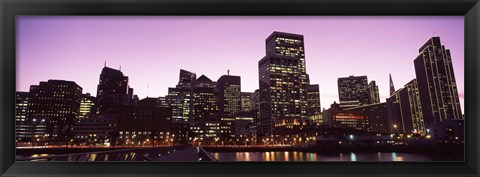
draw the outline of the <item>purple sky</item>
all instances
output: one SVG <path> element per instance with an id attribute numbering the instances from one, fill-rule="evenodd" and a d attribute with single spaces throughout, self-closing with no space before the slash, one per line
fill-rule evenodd
<path id="1" fill-rule="evenodd" d="M 388 74 L 391 73 L 396 90 L 400 88 L 415 77 L 413 61 L 418 54 L 418 50 L 431 36 L 440 36 L 442 42 L 451 52 L 462 108 L 464 104 L 464 16 L 378 17 L 317 16 L 301 17 L 182 17 L 153 16 L 149 17 L 75 16 L 19 16 L 17 20 L 17 91 L 28 91 L 30 86 L 49 79 L 73 80 L 82 87 L 84 93 L 95 95 L 100 73 L 106 60 L 108 67 L 117 68 L 122 67 L 122 72 L 130 78 L 129 83 L 141 99 L 147 96 L 147 85 L 149 85 L 148 97 L 166 96 L 169 87 L 174 87 L 178 81 L 179 70 L 184 69 L 194 72 L 199 76 L 203 74 L 215 81 L 229 69 L 231 75 L 241 75 L 242 91 L 251 92 L 258 88 L 258 62 L 265 54 L 265 39 L 274 31 L 290 32 L 304 35 L 307 72 L 310 76 L 311 83 L 320 85 L 321 104 L 322 108 L 328 108 L 333 101 L 338 101 L 337 78 L 352 75 L 367 75 L 369 81 L 375 80 L 379 86 L 381 102 L 384 102 L 389 92 Z"/>

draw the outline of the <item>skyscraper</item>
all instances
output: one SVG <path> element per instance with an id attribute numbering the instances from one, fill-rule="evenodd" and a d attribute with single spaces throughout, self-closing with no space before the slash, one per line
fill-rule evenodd
<path id="1" fill-rule="evenodd" d="M 394 94 L 395 90 L 392 78 L 391 74 L 389 74 L 389 78 L 390 90 L 390 96 L 392 96 Z"/>
<path id="2" fill-rule="evenodd" d="M 366 104 L 370 104 L 370 97 L 368 87 L 368 83 L 367 76 L 350 76 L 348 77 L 338 78 L 338 88 L 340 105 L 355 105 L 357 106 Z"/>
<path id="3" fill-rule="evenodd" d="M 321 119 L 321 112 L 320 95 L 319 86 L 318 84 L 314 84 L 312 85 L 308 85 L 306 89 L 307 91 L 307 99 L 308 105 L 307 110 L 308 118 L 313 121 L 316 122 L 322 122 L 322 121 L 318 119 Z"/>
<path id="4" fill-rule="evenodd" d="M 224 114 L 232 116 L 236 113 L 240 111 L 241 111 L 241 81 L 240 76 L 224 75 L 218 79 L 217 84 L 218 93 L 219 99 L 219 109 L 222 114 Z"/>
<path id="5" fill-rule="evenodd" d="M 425 133 L 424 117 L 423 116 L 418 87 L 417 81 L 418 80 L 414 79 L 406 84 L 404 88 L 401 88 L 392 94 L 387 100 L 387 105 L 388 115 L 391 120 L 391 127 L 392 132 L 397 133 Z"/>
<path id="6" fill-rule="evenodd" d="M 119 111 L 121 107 L 130 103 L 132 98 L 129 98 L 129 95 L 133 95 L 133 93 L 129 93 L 128 81 L 128 77 L 123 75 L 121 71 L 110 68 L 105 66 L 102 70 L 100 76 L 99 83 L 97 89 L 97 99 L 98 109 L 97 113 L 100 114 L 111 113 L 115 113 Z"/>
<path id="7" fill-rule="evenodd" d="M 266 56 L 261 59 L 258 63 L 259 69 L 260 114 L 259 125 L 259 134 L 285 134 L 300 129 L 305 122 L 307 117 L 307 95 L 306 88 L 309 84 L 307 78 L 305 63 L 304 39 L 302 35 L 279 32 L 273 32 L 266 40 Z"/>
<path id="8" fill-rule="evenodd" d="M 28 105 L 28 120 L 32 125 L 33 131 L 39 133 L 42 131 L 37 129 L 40 126 L 45 126 L 45 130 L 44 132 L 45 138 L 53 142 L 60 142 L 69 141 L 73 136 L 73 126 L 77 121 L 79 114 L 82 92 L 82 88 L 73 81 L 55 80 L 49 80 L 46 82 L 42 82 L 38 85 L 32 85 L 30 88 L 30 93 Z"/>
<path id="9" fill-rule="evenodd" d="M 31 139 L 33 132 L 31 132 L 30 125 L 27 118 L 28 108 L 28 102 L 29 92 L 16 92 L 16 102 L 15 113 L 16 111 L 15 118 L 16 139 L 18 141 L 31 141 Z"/>
<path id="10" fill-rule="evenodd" d="M 369 98 L 369 104 L 373 104 L 380 103 L 380 99 L 378 87 L 376 84 L 376 82 L 372 80 L 368 86 Z"/>
<path id="11" fill-rule="evenodd" d="M 80 105 L 79 120 L 89 117 L 90 115 L 94 115 L 96 112 L 95 101 L 96 103 L 96 98 L 87 93 L 88 94 L 82 94 L 81 103 Z"/>
<path id="12" fill-rule="evenodd" d="M 215 86 L 217 84 L 204 75 L 202 75 L 196 80 L 196 84 L 193 90 L 194 100 L 193 110 L 194 114 L 194 119 L 196 122 L 213 121 L 217 121 L 218 117 L 219 108 L 218 107 L 218 92 Z"/>
<path id="13" fill-rule="evenodd" d="M 462 115 L 460 105 L 458 92 L 451 58 L 450 50 L 445 48 L 445 46 L 441 44 L 440 37 L 431 37 L 419 50 L 419 54 L 414 61 L 416 75 L 419 93 L 425 124 L 430 124 L 439 123 L 447 119 L 463 119 Z"/>
<path id="14" fill-rule="evenodd" d="M 249 92 L 241 92 L 241 111 L 250 111 L 251 109 L 251 100 L 250 98 L 253 93 Z"/>

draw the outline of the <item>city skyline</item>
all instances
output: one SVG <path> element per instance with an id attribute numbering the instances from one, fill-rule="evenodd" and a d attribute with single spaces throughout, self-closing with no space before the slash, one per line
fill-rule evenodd
<path id="1" fill-rule="evenodd" d="M 380 95 L 380 102 L 385 102 L 389 91 L 388 73 L 391 73 L 394 83 L 398 88 L 402 87 L 415 77 L 413 61 L 418 53 L 418 48 L 424 41 L 433 36 L 441 36 L 443 44 L 450 48 L 459 91 L 461 106 L 463 111 L 464 74 L 463 53 L 463 17 L 276 17 L 30 17 L 26 16 L 18 18 L 17 75 L 17 91 L 28 91 L 29 86 L 51 79 L 73 80 L 83 88 L 84 92 L 96 96 L 99 70 L 103 67 L 105 61 L 109 67 L 116 68 L 122 66 L 122 72 L 129 77 L 129 85 L 136 90 L 133 92 L 143 98 L 147 96 L 147 84 L 149 97 L 158 97 L 167 95 L 168 88 L 177 84 L 177 73 L 181 68 L 196 73 L 198 77 L 203 74 L 215 81 L 230 70 L 231 75 L 241 76 L 242 92 L 252 92 L 258 88 L 258 69 L 257 63 L 265 54 L 265 37 L 273 31 L 280 31 L 304 35 L 306 50 L 305 57 L 311 83 L 320 85 L 320 97 L 322 108 L 328 108 L 334 101 L 338 102 L 337 79 L 351 75 L 360 76 L 367 76 L 369 81 L 374 80 L 378 84 Z M 287 27 L 284 23 L 296 24 L 312 28 Z M 358 42 L 367 37 L 371 37 L 370 43 Z M 370 69 L 373 61 L 378 62 L 378 68 Z M 396 58 L 394 67 L 388 57 Z M 168 43 L 155 41 L 159 39 L 167 39 Z M 382 46 L 393 46 L 383 48 L 379 51 L 373 50 Z M 169 76 L 156 80 L 151 79 L 158 76 Z M 248 28 L 244 26 L 257 26 L 263 28 Z M 158 28 L 169 25 L 170 29 Z M 345 62 L 353 63 L 350 65 L 341 65 Z M 330 48 L 339 48 L 336 53 Z M 406 35 L 400 35 L 399 31 L 403 31 Z M 365 32 L 360 35 L 352 36 L 360 32 Z M 39 67 L 44 65 L 56 68 Z M 359 28 L 350 29 L 352 25 Z M 419 27 L 411 30 L 411 26 Z M 353 52 L 345 51 L 345 47 Z M 382 25 L 381 29 L 375 28 Z"/>

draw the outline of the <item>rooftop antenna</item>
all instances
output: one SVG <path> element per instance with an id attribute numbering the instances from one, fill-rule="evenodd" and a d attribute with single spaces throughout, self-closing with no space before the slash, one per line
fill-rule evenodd
<path id="1" fill-rule="evenodd" d="M 106 61 L 105 59 L 104 66 L 105 68 L 106 66 Z"/>
<path id="2" fill-rule="evenodd" d="M 227 73 L 228 76 L 230 71 L 230 70 L 228 68 Z"/>
<path id="3" fill-rule="evenodd" d="M 119 71 L 121 71 L 121 66 L 120 64 Z"/>
<path id="4" fill-rule="evenodd" d="M 147 85 L 147 99 L 148 97 L 149 85 Z"/>

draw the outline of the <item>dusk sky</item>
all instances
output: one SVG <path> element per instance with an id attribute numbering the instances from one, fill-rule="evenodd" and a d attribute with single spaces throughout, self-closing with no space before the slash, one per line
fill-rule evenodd
<path id="1" fill-rule="evenodd" d="M 366 75 L 369 82 L 374 79 L 379 87 L 381 102 L 389 95 L 389 73 L 391 73 L 396 90 L 400 88 L 415 77 L 413 61 L 419 53 L 418 49 L 432 36 L 440 36 L 442 44 L 451 50 L 454 69 L 463 113 L 464 101 L 464 16 L 430 16 L 410 17 L 406 16 L 374 17 L 323 16 L 261 17 L 230 17 L 148 16 L 126 17 L 122 16 L 18 16 L 17 24 L 17 91 L 29 91 L 30 85 L 38 85 L 40 81 L 55 79 L 74 81 L 83 88 L 83 92 L 95 95 L 100 73 L 106 61 L 108 67 L 119 69 L 121 65 L 121 70 L 129 79 L 129 85 L 141 99 L 147 97 L 147 84 L 149 97 L 166 96 L 169 87 L 174 87 L 178 82 L 180 68 L 196 73 L 198 78 L 203 74 L 215 81 L 230 70 L 230 74 L 241 76 L 241 92 L 252 92 L 259 87 L 258 74 L 258 61 L 265 56 L 265 39 L 274 31 L 293 33 L 304 35 L 306 68 L 312 84 L 320 84 L 321 108 L 329 108 L 334 101 L 338 101 L 337 78 L 352 75 L 359 76 Z"/>

